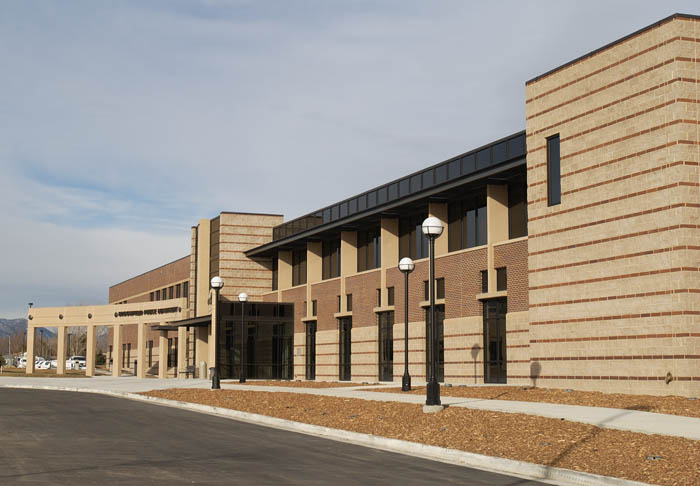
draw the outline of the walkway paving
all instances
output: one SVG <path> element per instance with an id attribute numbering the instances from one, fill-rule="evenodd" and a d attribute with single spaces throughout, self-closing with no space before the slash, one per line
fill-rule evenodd
<path id="1" fill-rule="evenodd" d="M 510 413 L 519 413 L 591 424 L 599 427 L 687 438 L 700 441 L 700 418 L 695 418 L 639 411 L 534 402 L 526 402 L 450 397 L 442 397 L 442 404 L 450 406 Z M 58 378 L 24 378 L 0 376 L 0 387 L 9 386 L 55 389 L 60 388 L 81 391 L 134 392 L 171 388 L 210 388 L 210 381 L 199 379 L 140 379 L 132 377 Z M 367 385 L 339 388 L 308 388 L 244 385 L 233 383 L 223 383 L 221 388 L 284 393 L 295 393 L 363 399 L 368 400 L 423 404 L 426 398 L 420 395 L 366 391 Z M 395 384 L 373 386 L 373 389 L 395 387 Z"/>

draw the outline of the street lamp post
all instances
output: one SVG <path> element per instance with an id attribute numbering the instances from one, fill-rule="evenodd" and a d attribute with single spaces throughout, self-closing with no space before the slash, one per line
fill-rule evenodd
<path id="1" fill-rule="evenodd" d="M 211 287 L 215 292 L 214 308 L 215 310 L 215 321 L 212 323 L 215 325 L 214 342 L 215 351 L 214 354 L 214 364 L 212 376 L 212 389 L 220 389 L 219 358 L 219 347 L 218 343 L 220 315 L 221 312 L 219 304 L 219 293 L 224 284 L 223 278 L 216 276 L 210 280 Z"/>
<path id="2" fill-rule="evenodd" d="M 408 357 L 409 345 L 408 336 L 409 328 L 408 324 L 409 320 L 409 312 L 408 299 L 409 295 L 408 286 L 408 282 L 409 274 L 415 269 L 415 265 L 412 259 L 408 257 L 405 257 L 400 260 L 398 267 L 401 272 L 405 274 L 405 323 L 404 346 L 405 363 L 404 372 L 402 379 L 402 391 L 411 391 L 411 379 L 408 368 Z"/>
<path id="3" fill-rule="evenodd" d="M 240 364 L 239 383 L 246 383 L 246 369 L 244 361 L 244 307 L 245 303 L 248 299 L 247 293 L 243 292 L 239 294 L 238 298 L 241 303 L 241 336 L 240 359 Z"/>
<path id="4" fill-rule="evenodd" d="M 429 263 L 430 261 L 429 274 L 430 322 L 430 377 L 427 385 L 426 398 L 426 406 L 441 406 L 439 384 L 437 380 L 438 354 L 438 345 L 437 326 L 435 318 L 435 300 L 434 287 L 435 283 L 434 268 L 434 240 L 441 235 L 443 231 L 443 227 L 441 221 L 435 217 L 427 217 L 422 224 L 422 232 L 429 239 L 430 245 Z"/>

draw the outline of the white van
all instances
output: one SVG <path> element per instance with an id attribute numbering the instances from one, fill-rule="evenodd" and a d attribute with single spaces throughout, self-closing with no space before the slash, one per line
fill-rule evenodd
<path id="1" fill-rule="evenodd" d="M 81 369 L 85 369 L 86 365 L 86 360 L 85 356 L 71 356 L 66 362 L 66 369 L 74 369 L 76 370 Z"/>

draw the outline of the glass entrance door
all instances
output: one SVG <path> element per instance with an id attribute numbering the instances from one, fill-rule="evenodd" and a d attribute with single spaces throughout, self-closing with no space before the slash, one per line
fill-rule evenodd
<path id="1" fill-rule="evenodd" d="M 316 364 L 316 333 L 317 325 L 316 321 L 306 322 L 306 373 L 305 375 L 307 380 L 315 380 Z"/>
<path id="2" fill-rule="evenodd" d="M 394 311 L 389 312 L 383 312 L 378 314 L 379 326 L 379 381 L 393 381 L 393 337 Z"/>
<path id="3" fill-rule="evenodd" d="M 352 317 L 346 317 L 338 319 L 339 327 L 339 380 L 344 381 L 349 381 L 351 378 L 351 339 Z"/>
<path id="4" fill-rule="evenodd" d="M 438 382 L 444 382 L 444 324 L 445 308 L 443 304 L 435 306 L 435 312 L 437 328 L 438 350 L 438 367 L 436 377 Z M 431 337 L 430 314 L 430 308 L 425 308 L 426 318 L 425 316 L 426 327 L 426 380 L 429 380 L 430 376 L 430 367 L 431 359 L 430 355 L 431 349 Z"/>
<path id="5" fill-rule="evenodd" d="M 506 299 L 492 299 L 484 302 L 483 314 L 484 318 L 484 379 L 485 383 L 507 383 L 507 377 L 506 328 Z"/>

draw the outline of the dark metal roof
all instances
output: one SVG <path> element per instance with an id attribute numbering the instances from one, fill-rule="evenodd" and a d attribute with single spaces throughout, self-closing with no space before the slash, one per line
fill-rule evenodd
<path id="1" fill-rule="evenodd" d="M 270 251 L 333 229 L 337 229 L 357 221 L 377 216 L 445 192 L 460 186 L 490 177 L 516 167 L 525 165 L 526 151 L 525 131 L 521 131 L 447 160 L 377 187 L 356 196 L 344 200 L 278 226 L 273 229 L 273 241 L 247 251 L 246 255 L 250 257 L 264 254 Z"/>
<path id="2" fill-rule="evenodd" d="M 526 81 L 526 85 L 536 81 L 549 75 L 570 65 L 572 65 L 586 58 L 591 57 L 605 50 L 642 33 L 664 24 L 670 21 L 678 18 L 682 18 L 700 20 L 700 16 L 680 13 L 676 13 L 661 20 L 640 29 L 634 32 L 578 57 L 577 58 Z"/>

